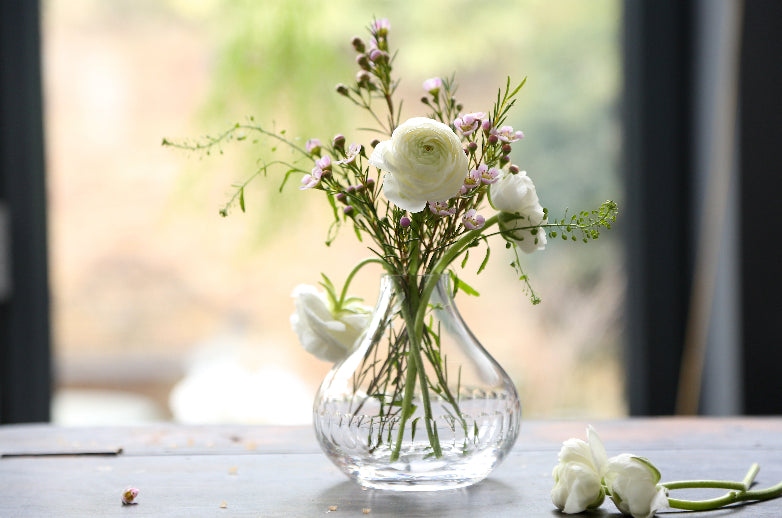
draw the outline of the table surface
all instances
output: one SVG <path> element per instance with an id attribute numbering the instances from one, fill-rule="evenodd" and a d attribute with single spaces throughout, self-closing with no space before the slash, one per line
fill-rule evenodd
<path id="1" fill-rule="evenodd" d="M 519 439 L 511 454 L 486 480 L 469 488 L 429 493 L 398 493 L 362 489 L 343 475 L 321 452 L 309 427 L 183 426 L 163 424 L 143 427 L 67 428 L 44 425 L 0 425 L 0 518 L 101 516 L 106 517 L 311 517 L 329 515 L 333 517 L 541 517 L 562 516 L 550 503 L 551 472 L 562 442 L 571 437 L 585 438 L 586 421 L 524 421 Z M 782 418 L 644 418 L 592 423 L 605 443 L 609 456 L 628 452 L 649 458 L 662 471 L 663 481 L 703 478 L 741 480 L 752 462 L 761 463 L 756 488 L 764 488 L 782 481 Z M 710 512 L 688 513 L 682 517 L 782 517 L 782 498 Z M 129 485 L 140 489 L 137 506 L 121 506 L 121 491 Z M 672 496 L 698 499 L 718 496 L 725 491 L 673 492 Z M 607 500 L 600 512 L 588 516 L 620 516 L 613 504 Z"/>

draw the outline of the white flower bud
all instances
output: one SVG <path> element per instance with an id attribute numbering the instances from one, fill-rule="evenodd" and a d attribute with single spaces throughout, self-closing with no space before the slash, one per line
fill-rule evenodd
<path id="1" fill-rule="evenodd" d="M 490 201 L 493 207 L 500 211 L 499 224 L 503 236 L 507 240 L 515 243 L 526 253 L 531 253 L 537 250 L 545 248 L 547 242 L 545 230 L 541 228 L 531 228 L 546 222 L 546 216 L 538 198 L 534 184 L 524 171 L 513 175 L 508 170 L 503 170 L 496 182 L 490 185 Z"/>

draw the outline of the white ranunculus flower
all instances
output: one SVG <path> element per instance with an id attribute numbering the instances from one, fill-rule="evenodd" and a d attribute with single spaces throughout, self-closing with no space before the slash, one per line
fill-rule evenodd
<path id="1" fill-rule="evenodd" d="M 416 214 L 424 209 L 428 201 L 436 202 L 445 201 L 458 194 L 468 173 L 468 161 L 459 138 L 446 124 L 424 117 L 416 117 L 408 120 L 395 129 L 390 139 L 379 143 L 374 149 L 369 160 L 370 164 L 386 172 L 383 181 L 383 188 L 386 198 L 400 208 Z"/>
<path id="2" fill-rule="evenodd" d="M 588 466 L 579 462 L 569 462 L 559 464 L 555 467 L 553 473 L 555 484 L 551 492 L 551 498 L 554 505 L 566 514 L 573 514 L 596 508 L 602 504 L 605 495 L 601 485 L 601 478 Z"/>
<path id="3" fill-rule="evenodd" d="M 538 198 L 534 184 L 524 171 L 514 174 L 504 169 L 497 181 L 490 185 L 490 201 L 493 207 L 500 211 L 499 218 L 499 226 L 502 233 L 505 238 L 515 243 L 526 253 L 531 253 L 537 250 L 544 249 L 547 242 L 545 230 L 541 228 L 533 229 L 524 227 L 534 227 L 546 222 L 545 214 Z"/>
<path id="4" fill-rule="evenodd" d="M 551 492 L 552 501 L 557 508 L 568 514 L 579 513 L 585 510 L 599 507 L 602 503 L 605 495 L 601 483 L 607 463 L 607 456 L 603 444 L 595 430 L 590 425 L 587 429 L 588 442 L 578 439 L 570 439 L 564 442 L 559 454 L 559 464 L 553 469 L 553 476 L 555 484 Z"/>
<path id="5" fill-rule="evenodd" d="M 660 473 L 648 460 L 629 454 L 622 454 L 612 458 L 608 461 L 605 477 L 605 482 L 611 497 L 617 507 L 623 514 L 630 515 L 636 518 L 651 518 L 657 511 L 668 507 L 668 501 L 665 489 L 657 485 L 660 480 Z"/>
<path id="6" fill-rule="evenodd" d="M 369 307 L 354 301 L 347 303 L 338 314 L 334 313 L 325 294 L 317 290 L 314 286 L 302 284 L 295 288 L 292 295 L 295 299 L 295 311 L 290 318 L 291 325 L 296 333 L 303 348 L 323 361 L 337 362 L 351 353 L 369 324 L 371 316 Z"/>

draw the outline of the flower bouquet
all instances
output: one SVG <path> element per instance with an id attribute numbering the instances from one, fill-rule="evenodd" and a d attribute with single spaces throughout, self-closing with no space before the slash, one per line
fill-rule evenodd
<path id="1" fill-rule="evenodd" d="M 296 310 L 290 321 L 303 346 L 318 357 L 335 364 L 321 386 L 314 405 L 315 429 L 324 451 L 344 471 L 364 486 L 408 490 L 428 490 L 466 486 L 484 478 L 512 447 L 519 431 L 520 405 L 513 382 L 473 336 L 452 301 L 457 291 L 478 295 L 453 269 L 455 263 L 465 266 L 470 252 L 483 254 L 479 275 L 490 259 L 490 237 L 503 242 L 513 256 L 512 265 L 534 305 L 540 301 L 523 270 L 519 250 L 527 254 L 544 248 L 548 237 L 588 242 L 615 221 L 618 206 L 610 200 L 596 209 L 554 219 L 540 203 L 533 180 L 509 159 L 512 146 L 525 136 L 505 122 L 525 81 L 513 87 L 509 78 L 489 110 L 468 113 L 456 99 L 456 81 L 435 77 L 424 82 L 423 115 L 403 120 L 395 94 L 399 81 L 392 75 L 395 53 L 390 48 L 390 24 L 384 18 L 369 25 L 369 39 L 352 38 L 358 70 L 354 83 L 337 85 L 337 93 L 370 116 L 380 136 L 366 146 L 338 134 L 327 144 L 313 137 L 303 145 L 250 120 L 206 140 L 181 142 L 164 141 L 164 145 L 206 152 L 227 142 L 245 140 L 252 134 L 289 146 L 294 158 L 266 163 L 246 182 L 240 185 L 221 212 L 224 217 L 235 204 L 245 211 L 245 188 L 251 180 L 275 166 L 283 168 L 282 186 L 292 177 L 299 178 L 301 195 L 321 194 L 329 201 L 333 222 L 326 242 L 330 245 L 341 226 L 350 226 L 372 254 L 352 270 L 340 289 L 324 274 L 321 290 L 305 284 L 294 289 Z M 380 265 L 385 273 L 374 311 L 349 294 L 350 282 L 368 264 Z"/>

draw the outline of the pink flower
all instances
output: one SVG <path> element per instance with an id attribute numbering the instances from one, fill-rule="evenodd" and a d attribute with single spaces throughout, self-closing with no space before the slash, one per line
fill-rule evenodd
<path id="1" fill-rule="evenodd" d="M 481 164 L 478 169 L 480 173 L 481 179 L 482 184 L 491 184 L 495 183 L 498 179 L 499 175 L 499 170 L 493 167 L 488 169 L 485 164 Z"/>
<path id="2" fill-rule="evenodd" d="M 443 216 L 449 216 L 455 214 L 456 210 L 455 208 L 450 208 L 447 201 L 441 202 L 432 202 L 428 202 L 429 208 L 432 213 L 436 215 Z"/>
<path id="3" fill-rule="evenodd" d="M 321 142 L 318 138 L 314 138 L 308 140 L 305 145 L 306 151 L 311 154 L 318 154 L 320 150 L 321 146 Z"/>
<path id="4" fill-rule="evenodd" d="M 479 229 L 483 227 L 485 222 L 485 218 L 477 213 L 475 209 L 469 209 L 464 215 L 462 219 L 463 224 L 466 228 L 470 230 L 474 230 Z"/>
<path id="5" fill-rule="evenodd" d="M 434 77 L 426 80 L 423 84 L 423 89 L 435 97 L 439 92 L 440 88 L 443 86 L 442 79 L 438 77 Z"/>
<path id="6" fill-rule="evenodd" d="M 481 179 L 480 167 L 487 167 L 484 165 L 480 165 L 479 169 L 473 170 L 468 174 L 460 191 L 460 194 L 465 194 L 469 191 L 481 185 L 482 182 Z"/>
<path id="7" fill-rule="evenodd" d="M 312 170 L 311 174 L 306 174 L 301 181 L 302 185 L 298 189 L 303 190 L 309 189 L 316 186 L 320 182 L 323 172 L 320 168 L 316 166 Z"/>
<path id="8" fill-rule="evenodd" d="M 514 131 L 511 126 L 504 126 L 498 130 L 492 130 L 492 134 L 495 134 L 502 141 L 508 143 L 515 142 L 525 137 L 522 131 Z"/>
<path id="9" fill-rule="evenodd" d="M 373 25 L 373 28 L 376 34 L 381 37 L 387 35 L 390 29 L 390 23 L 388 19 L 382 18 L 383 19 L 376 20 Z"/>
<path id="10" fill-rule="evenodd" d="M 316 186 L 321 180 L 322 176 L 326 173 L 330 172 L 332 165 L 330 155 L 325 155 L 314 162 L 316 166 L 312 168 L 311 174 L 307 174 L 302 178 L 300 190 L 305 190 Z"/>
<path id="11" fill-rule="evenodd" d="M 329 155 L 324 155 L 323 157 L 315 161 L 315 166 L 320 169 L 324 172 L 331 169 L 331 159 Z"/>
<path id="12" fill-rule="evenodd" d="M 356 158 L 360 153 L 362 148 L 361 144 L 352 143 L 349 148 L 345 158 L 342 160 L 335 162 L 337 164 L 344 164 L 346 165 L 354 162 Z"/>
<path id="13" fill-rule="evenodd" d="M 464 115 L 462 115 L 453 121 L 454 126 L 461 131 L 464 136 L 468 135 L 474 132 L 480 125 L 482 121 L 486 116 L 486 114 L 482 112 L 475 112 Z"/>

